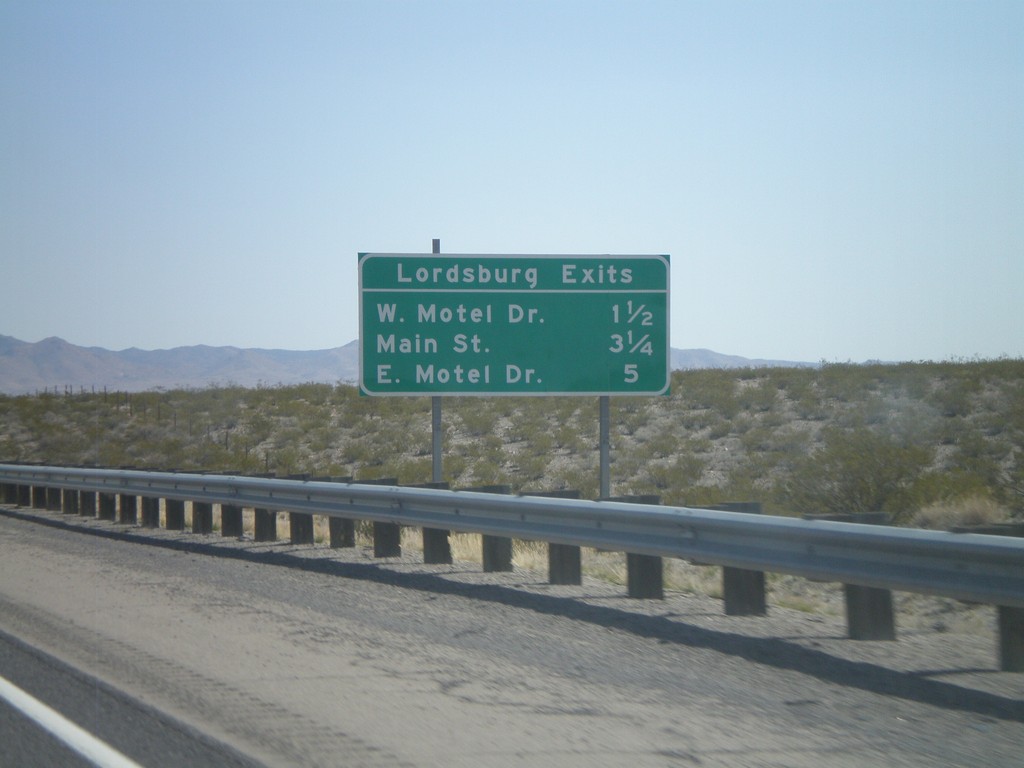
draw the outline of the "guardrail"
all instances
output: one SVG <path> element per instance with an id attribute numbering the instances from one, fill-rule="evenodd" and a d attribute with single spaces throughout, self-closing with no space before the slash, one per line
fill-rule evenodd
<path id="1" fill-rule="evenodd" d="M 123 522 L 135 522 L 136 498 L 143 497 L 144 524 L 152 524 L 153 499 L 166 499 L 169 521 L 172 502 L 190 501 L 206 517 L 215 503 L 232 515 L 243 507 L 286 511 L 295 516 L 317 514 L 340 520 L 366 519 L 375 522 L 375 536 L 393 543 L 374 551 L 379 555 L 393 554 L 397 526 L 420 526 L 436 539 L 450 530 L 485 534 L 484 548 L 510 538 L 544 541 L 552 545 L 552 574 L 578 570 L 579 546 L 629 553 L 630 594 L 643 597 L 661 595 L 660 558 L 669 557 L 725 567 L 735 586 L 731 595 L 726 577 L 726 613 L 763 613 L 763 571 L 785 573 L 820 581 L 840 582 L 858 588 L 847 593 L 847 615 L 852 637 L 887 637 L 886 618 L 881 619 L 882 631 L 854 631 L 856 622 L 871 623 L 880 603 L 872 598 L 887 595 L 889 590 L 915 592 L 998 606 L 1001 669 L 1024 672 L 1024 539 L 986 535 L 951 533 L 680 507 L 664 507 L 622 501 L 523 496 L 406 486 L 200 474 L 0 464 L 3 502 L 30 505 L 33 494 L 41 499 L 38 505 L 54 508 L 51 490 L 99 495 L 99 516 L 113 518 L 111 496 L 122 497 Z M 753 582 L 735 576 L 761 575 L 760 595 L 744 597 Z M 488 570 L 501 570 L 511 562 L 511 548 L 497 548 L 508 553 Z M 427 562 L 443 562 L 436 551 L 424 549 Z M 83 510 L 79 496 L 65 511 Z M 195 531 L 209 532 L 213 527 L 202 523 Z M 579 583 L 572 572 L 567 582 Z"/>

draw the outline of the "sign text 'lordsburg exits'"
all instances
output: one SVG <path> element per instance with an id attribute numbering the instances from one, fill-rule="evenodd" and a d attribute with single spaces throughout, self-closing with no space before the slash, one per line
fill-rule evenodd
<path id="1" fill-rule="evenodd" d="M 669 256 L 384 254 L 360 253 L 359 257 L 361 366 L 360 386 L 368 395 L 550 395 L 554 394 L 633 395 L 667 394 L 669 387 Z"/>

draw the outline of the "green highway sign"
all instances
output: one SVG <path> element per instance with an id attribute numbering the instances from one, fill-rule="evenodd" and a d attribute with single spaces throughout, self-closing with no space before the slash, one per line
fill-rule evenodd
<path id="1" fill-rule="evenodd" d="M 360 338 L 360 391 L 373 395 L 667 395 L 670 381 L 669 328 L 669 256 L 383 254 L 359 253 Z"/>

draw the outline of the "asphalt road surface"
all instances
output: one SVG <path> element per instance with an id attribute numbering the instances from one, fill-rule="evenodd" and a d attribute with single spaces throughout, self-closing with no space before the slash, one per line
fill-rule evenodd
<path id="1" fill-rule="evenodd" d="M 201 732 L 173 719 L 90 676 L 0 631 L 0 765 L 25 768 L 59 766 L 70 768 L 94 765 L 87 755 L 112 753 L 116 766 L 123 763 L 174 768 L 185 766 L 257 766 L 224 745 L 205 738 Z M 16 705 L 26 696 L 58 714 L 58 727 L 54 728 L 51 719 L 41 720 L 34 716 L 38 707 L 30 705 L 27 711 Z M 69 721 L 88 734 L 85 739 L 72 734 L 59 720 Z M 11 685 L 21 694 L 13 702 L 2 696 Z"/>
<path id="2" fill-rule="evenodd" d="M 538 573 L 482 574 L 474 565 L 424 566 L 412 558 L 376 561 L 363 549 L 339 551 L 134 528 L 54 513 L 0 508 L 0 674 L 143 765 L 420 766 L 894 766 L 1021 766 L 1024 747 L 1024 675 L 998 672 L 994 655 L 995 637 L 906 632 L 897 643 L 848 641 L 841 620 L 772 607 L 768 618 L 723 616 L 720 600 L 674 593 L 663 601 L 630 601 L 620 588 L 587 580 L 583 587 L 549 587 Z M 0 706 L 0 765 L 75 765 L 75 758 L 16 712 Z"/>

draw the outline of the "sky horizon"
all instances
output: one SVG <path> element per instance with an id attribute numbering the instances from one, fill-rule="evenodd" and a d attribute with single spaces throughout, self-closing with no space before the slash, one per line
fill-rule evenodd
<path id="1" fill-rule="evenodd" d="M 0 6 L 0 255 L 5 294 L 0 306 L 0 333 L 32 343 L 54 335 L 81 346 L 152 349 L 197 345 L 306 350 L 340 347 L 358 337 L 357 253 L 429 253 L 435 237 L 446 254 L 668 254 L 672 260 L 670 345 L 755 358 L 813 362 L 946 360 L 1024 356 L 1020 319 L 1024 276 L 1024 2 L 888 2 L 621 2 L 617 0 L 490 2 L 156 0 L 149 2 L 10 0 Z"/>

